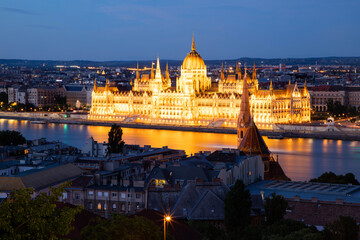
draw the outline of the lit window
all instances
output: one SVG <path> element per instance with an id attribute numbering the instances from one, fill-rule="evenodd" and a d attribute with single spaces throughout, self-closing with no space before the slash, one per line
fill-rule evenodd
<path id="1" fill-rule="evenodd" d="M 92 197 L 94 195 L 93 191 L 89 191 L 88 194 L 88 195 Z"/>
<path id="2" fill-rule="evenodd" d="M 97 209 L 100 210 L 102 209 L 102 204 L 99 202 L 97 206 Z"/>
<path id="3" fill-rule="evenodd" d="M 249 171 L 249 176 L 251 176 L 251 171 Z"/>
<path id="4" fill-rule="evenodd" d="M 104 192 L 104 197 L 108 197 L 108 192 Z"/>
<path id="5" fill-rule="evenodd" d="M 125 193 L 121 193 L 121 198 L 125 198 L 126 196 L 126 194 Z"/>
<path id="6" fill-rule="evenodd" d="M 116 204 L 113 204 L 113 209 L 115 212 L 116 208 Z"/>
<path id="7" fill-rule="evenodd" d="M 102 192 L 98 192 L 98 197 L 102 197 Z"/>

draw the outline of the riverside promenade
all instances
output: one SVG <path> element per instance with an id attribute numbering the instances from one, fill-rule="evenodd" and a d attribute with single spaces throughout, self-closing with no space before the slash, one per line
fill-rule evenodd
<path id="1" fill-rule="evenodd" d="M 219 127 L 197 126 L 172 125 L 166 124 L 162 125 L 158 124 L 147 124 L 139 122 L 107 121 L 93 120 L 87 119 L 87 114 L 48 113 L 48 112 L 27 113 L 21 112 L 0 112 L 0 119 L 28 120 L 29 121 L 41 121 L 45 123 L 66 124 L 86 125 L 97 126 L 110 126 L 116 123 L 122 127 L 130 128 L 149 129 L 159 129 L 179 131 L 204 132 L 213 133 L 220 133 L 235 134 L 237 133 L 236 128 L 230 127 Z M 295 125 L 275 125 L 273 130 L 268 130 L 260 129 L 261 133 L 266 136 L 271 136 L 289 138 L 302 138 L 325 139 L 339 140 L 360 141 L 360 128 L 352 128 L 341 126 L 334 126 L 307 124 L 301 125 L 300 123 Z"/>

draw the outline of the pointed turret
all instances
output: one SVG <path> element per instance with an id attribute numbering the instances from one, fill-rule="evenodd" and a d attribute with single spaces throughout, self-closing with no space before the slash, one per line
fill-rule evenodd
<path id="1" fill-rule="evenodd" d="M 93 91 L 96 92 L 97 92 L 97 86 L 96 77 L 94 81 Z"/>
<path id="2" fill-rule="evenodd" d="M 166 66 L 165 79 L 170 79 L 168 67 L 168 63 L 167 62 Z"/>
<path id="3" fill-rule="evenodd" d="M 156 69 L 155 78 L 157 80 L 162 80 L 162 78 L 163 78 L 161 73 L 160 64 L 159 57 L 157 57 Z"/>
<path id="4" fill-rule="evenodd" d="M 221 74 L 220 79 L 221 80 L 225 80 L 224 71 L 224 66 L 222 62 Z"/>
<path id="5" fill-rule="evenodd" d="M 140 76 L 139 67 L 139 63 L 137 63 L 137 70 L 136 75 L 136 79 L 140 80 Z"/>
<path id="6" fill-rule="evenodd" d="M 257 79 L 256 69 L 255 64 L 255 62 L 254 62 L 252 75 L 252 79 L 253 81 Z"/>
<path id="7" fill-rule="evenodd" d="M 264 164 L 264 180 L 290 180 L 285 174 L 279 163 L 273 158 L 273 156 L 265 142 L 252 118 L 250 125 L 241 143 L 238 148 L 247 155 L 260 155 L 262 160 Z"/>
<path id="8" fill-rule="evenodd" d="M 154 77 L 154 68 L 153 67 L 154 63 L 152 61 L 151 70 L 150 79 L 154 79 L 155 75 Z"/>
<path id="9" fill-rule="evenodd" d="M 192 44 L 191 49 L 192 51 L 196 51 L 195 42 L 194 37 L 194 33 L 193 35 Z"/>
<path id="10" fill-rule="evenodd" d="M 270 80 L 270 86 L 269 87 L 270 93 L 271 95 L 273 91 L 273 87 L 272 80 Z"/>
<path id="11" fill-rule="evenodd" d="M 241 75 L 241 62 L 239 62 L 236 66 L 236 71 L 235 72 L 237 75 L 237 79 L 241 80 L 242 76 Z"/>
<path id="12" fill-rule="evenodd" d="M 250 125 L 251 121 L 250 113 L 249 94 L 247 80 L 246 69 L 245 67 L 245 72 L 243 81 L 243 85 L 241 99 L 240 112 L 238 117 L 237 130 L 237 135 L 238 147 L 239 147 Z"/>
<path id="13" fill-rule="evenodd" d="M 106 79 L 105 87 L 105 91 L 108 91 L 109 89 L 109 81 L 110 80 Z"/>

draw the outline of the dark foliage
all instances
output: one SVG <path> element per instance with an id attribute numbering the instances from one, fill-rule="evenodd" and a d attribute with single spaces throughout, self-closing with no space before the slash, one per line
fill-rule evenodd
<path id="1" fill-rule="evenodd" d="M 360 185 L 360 184 L 353 174 L 352 173 L 348 173 L 344 175 L 336 175 L 335 173 L 331 172 L 324 172 L 320 177 L 309 180 L 311 181 L 309 182 L 331 183 L 336 184 L 347 184 Z"/>
<path id="2" fill-rule="evenodd" d="M 268 224 L 272 224 L 281 220 L 282 220 L 286 212 L 286 209 L 288 205 L 287 201 L 281 196 L 274 193 L 271 194 L 271 195 L 266 198 L 265 207 L 265 212 L 266 220 Z"/>
<path id="3" fill-rule="evenodd" d="M 1 102 L 6 105 L 7 103 L 8 105 L 8 94 L 5 92 L 1 92 L 0 95 L 0 102 Z"/>
<path id="4" fill-rule="evenodd" d="M 71 224 L 74 220 L 77 213 L 81 211 L 80 207 L 75 208 L 65 207 L 60 209 L 56 207 L 56 203 L 64 191 L 66 186 L 71 186 L 69 185 L 63 185 L 58 188 L 52 188 L 49 193 L 40 193 L 37 197 L 33 198 L 34 192 L 33 188 L 14 190 L 9 200 L 4 202 L 0 206 L 0 239 L 18 239 L 31 240 L 35 239 L 39 240 L 56 239 L 63 239 L 62 237 L 67 235 L 72 228 Z"/>
<path id="5" fill-rule="evenodd" d="M 225 239 L 225 232 L 221 229 L 216 228 L 214 225 L 206 221 L 195 221 L 193 220 L 189 222 L 189 225 L 198 231 L 203 235 L 205 239 L 218 240 Z"/>
<path id="6" fill-rule="evenodd" d="M 108 153 L 122 153 L 123 151 L 124 144 L 125 144 L 122 138 L 123 133 L 121 127 L 115 124 L 114 123 L 111 127 L 111 129 L 108 134 Z"/>
<path id="7" fill-rule="evenodd" d="M 335 117 L 345 117 L 356 116 L 357 114 L 356 108 L 351 106 L 352 105 L 340 105 L 342 104 L 338 101 L 334 102 L 331 98 L 327 103 L 327 112 L 331 115 Z"/>
<path id="8" fill-rule="evenodd" d="M 83 229 L 81 233 L 82 239 L 87 240 L 110 240 L 114 239 L 135 240 L 141 240 L 145 239 L 152 240 L 161 240 L 163 235 L 162 232 L 156 224 L 146 218 L 137 216 L 133 217 L 126 217 L 123 215 L 114 215 L 111 220 L 102 219 L 98 219 L 95 225 L 91 224 Z"/>
<path id="9" fill-rule="evenodd" d="M 250 224 L 251 220 L 251 215 L 250 217 L 251 209 L 251 200 L 249 191 L 245 190 L 245 186 L 241 180 L 237 180 L 234 185 L 228 193 L 224 201 L 225 205 L 225 225 L 228 233 L 235 232 L 240 232 L 244 229 Z"/>
<path id="10" fill-rule="evenodd" d="M 16 131 L 4 130 L 5 131 L 0 131 L 0 146 L 15 146 L 26 143 L 26 139 L 23 137 L 21 133 Z"/>
<path id="11" fill-rule="evenodd" d="M 358 239 L 358 235 L 359 227 L 356 222 L 356 220 L 351 217 L 347 216 L 339 216 L 339 218 L 332 223 L 326 225 L 324 231 L 324 235 L 326 240 L 354 240 Z"/>

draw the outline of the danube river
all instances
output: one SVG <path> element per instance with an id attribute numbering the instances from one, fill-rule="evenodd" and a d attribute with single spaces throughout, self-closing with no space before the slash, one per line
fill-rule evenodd
<path id="1" fill-rule="evenodd" d="M 353 172 L 360 181 L 360 142 L 354 141 L 330 140 L 308 139 L 298 138 L 277 140 L 264 137 L 266 143 L 275 156 L 278 155 L 278 159 L 286 174 L 293 180 L 307 180 L 318 176 L 327 171 L 332 171 L 338 174 L 344 174 L 348 172 Z M 164 130 L 123 128 L 123 138 L 127 144 L 149 145 L 156 147 L 169 146 L 169 148 L 185 150 L 188 155 L 201 151 L 212 151 L 224 148 L 236 148 L 236 134 L 230 134 L 207 133 L 191 132 L 187 132 Z M 30 121 L 20 120 L 10 120 L 0 119 L 0 130 L 16 130 L 21 132 L 27 139 L 46 138 L 49 140 L 58 140 L 81 149 L 84 145 L 85 141 L 92 136 L 96 140 L 100 142 L 107 141 L 107 135 L 110 127 L 63 124 L 31 124 Z"/>

